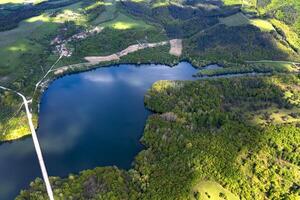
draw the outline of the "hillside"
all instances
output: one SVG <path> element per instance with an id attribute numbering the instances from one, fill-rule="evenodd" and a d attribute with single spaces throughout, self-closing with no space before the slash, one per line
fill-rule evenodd
<path id="1" fill-rule="evenodd" d="M 148 119 L 141 142 L 147 147 L 136 158 L 132 169 L 127 171 L 112 167 L 89 169 L 67 178 L 52 177 L 56 199 L 211 199 L 298 199 L 300 186 L 299 161 L 299 119 L 300 21 L 300 1 L 296 0 L 126 0 L 119 1 L 110 0 L 0 0 L 0 86 L 4 86 L 24 94 L 29 102 L 35 126 L 38 127 L 38 116 L 40 99 L 49 84 L 55 79 L 68 74 L 80 72 L 114 64 L 129 63 L 160 63 L 172 66 L 183 60 L 190 62 L 199 70 L 198 77 L 212 77 L 220 75 L 231 75 L 257 73 L 262 76 L 222 79 L 202 80 L 191 82 L 174 82 L 164 81 L 155 83 L 144 98 L 146 106 L 156 113 Z M 12 141 L 30 135 L 22 99 L 12 92 L 0 90 L 0 142 Z M 47 199 L 42 180 L 38 179 L 28 189 L 23 191 L 17 199 Z M 214 69 L 201 69 L 208 64 L 219 64 L 220 68 Z"/>

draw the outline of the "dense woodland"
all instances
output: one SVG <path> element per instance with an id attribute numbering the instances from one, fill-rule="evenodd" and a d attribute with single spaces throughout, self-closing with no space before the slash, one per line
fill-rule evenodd
<path id="1" fill-rule="evenodd" d="M 156 6 L 155 1 L 149 6 L 148 4 L 139 2 L 126 1 L 121 3 L 126 11 L 133 15 L 158 24 L 164 27 L 169 38 L 185 38 L 185 57 L 192 61 L 207 60 L 215 62 L 221 62 L 224 60 L 241 63 L 245 60 L 258 60 L 262 59 L 279 60 L 299 60 L 299 54 L 292 51 L 298 51 L 293 41 L 286 41 L 287 36 L 282 26 L 275 26 L 276 30 L 269 32 L 262 32 L 259 28 L 252 25 L 234 26 L 227 26 L 219 23 L 219 19 L 228 17 L 240 12 L 249 13 L 254 18 L 260 16 L 263 18 L 274 18 L 286 22 L 276 15 L 271 15 L 278 7 L 271 9 L 271 5 L 284 3 L 270 3 L 270 9 L 266 10 L 261 6 L 256 6 L 256 13 L 251 12 L 243 9 L 240 4 L 225 5 L 220 1 L 190 1 L 182 3 L 192 6 L 179 6 L 177 1 L 163 6 Z M 299 3 L 290 1 L 289 7 L 293 7 Z M 297 22 L 291 27 L 297 31 L 296 26 Z M 294 18 L 297 18 L 297 13 L 294 13 Z M 297 37 L 290 40 L 299 40 Z"/>
<path id="2" fill-rule="evenodd" d="M 194 57 L 198 56 L 197 59 L 205 60 L 206 59 L 217 61 L 223 59 L 236 62 L 242 62 L 245 60 L 260 60 L 266 58 L 273 60 L 285 60 L 289 58 L 289 52 L 285 52 L 277 48 L 276 42 L 274 38 L 271 34 L 267 33 L 262 33 L 258 28 L 253 26 L 233 27 L 226 27 L 225 25 L 221 25 L 216 27 L 206 34 L 201 34 L 196 35 L 187 41 L 185 50 L 187 55 Z"/>
<path id="3" fill-rule="evenodd" d="M 123 1 L 122 4 L 126 11 L 136 16 L 144 18 L 145 20 L 149 20 L 160 24 L 164 27 L 169 37 L 174 38 L 187 37 L 192 35 L 202 30 L 210 27 L 218 23 L 218 18 L 232 15 L 240 11 L 240 7 L 222 7 L 217 9 L 211 10 L 203 8 L 196 9 L 188 7 L 181 7 L 177 5 L 172 5 L 152 8 L 143 4 L 130 1 Z"/>
<path id="4" fill-rule="evenodd" d="M 290 113 L 295 109 L 300 107 L 299 90 L 300 77 L 291 75 L 285 76 L 220 79 L 184 82 L 180 81 L 160 81 L 154 84 L 145 97 L 145 103 L 147 107 L 157 113 L 151 116 L 147 122 L 142 142 L 147 147 L 135 159 L 134 168 L 127 172 L 114 168 L 101 168 L 82 172 L 78 175 L 71 175 L 65 179 L 53 178 L 52 182 L 57 199 L 171 199 L 202 199 L 200 193 L 193 188 L 201 181 L 213 181 L 220 184 L 241 199 L 297 199 L 300 194 L 299 154 L 300 134 L 299 123 L 291 123 L 287 121 L 280 123 L 276 123 L 266 120 L 262 123 L 257 123 L 254 119 L 259 116 L 253 113 L 263 112 L 274 107 L 279 113 L 283 109 L 289 109 Z M 31 184 L 30 190 L 23 191 L 17 199 L 42 199 L 42 194 L 46 200 L 45 191 L 40 178 Z M 292 93 L 288 98 L 286 93 Z"/>

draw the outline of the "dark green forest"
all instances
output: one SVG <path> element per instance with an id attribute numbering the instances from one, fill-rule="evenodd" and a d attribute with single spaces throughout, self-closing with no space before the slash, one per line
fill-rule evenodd
<path id="1" fill-rule="evenodd" d="M 145 147 L 136 157 L 132 169 L 127 171 L 112 167 L 100 167 L 79 172 L 63 178 L 51 177 L 56 199 L 129 199 L 154 199 L 230 199 L 234 196 L 238 199 L 298 200 L 300 195 L 300 75 L 300 0 L 126 0 L 122 1 L 98 0 L 46 0 L 36 3 L 4 3 L 0 2 L 0 85 L 8 87 L 20 92 L 34 102 L 30 105 L 33 111 L 35 125 L 38 126 L 38 104 L 45 87 L 54 79 L 71 73 L 75 73 L 113 64 L 130 63 L 158 63 L 172 66 L 183 60 L 191 63 L 199 69 L 207 64 L 219 64 L 220 68 L 212 70 L 202 69 L 195 76 L 206 78 L 196 81 L 160 81 L 154 84 L 145 96 L 145 106 L 155 113 L 147 120 L 141 141 Z M 14 140 L 29 134 L 28 126 L 21 100 L 14 94 L 0 90 L 0 141 Z M 171 44 L 153 48 L 144 49 L 127 55 L 117 60 L 91 65 L 84 65 L 84 56 L 105 56 L 121 51 L 130 45 L 140 43 L 168 41 L 172 39 L 182 39 L 182 54 L 178 56 L 170 54 Z M 34 200 L 47 199 L 42 179 L 37 179 L 19 194 L 18 200 Z M 73 54 L 68 57 L 63 57 L 44 80 L 45 84 L 34 92 L 35 85 L 60 55 L 56 50 L 58 44 L 52 43 L 58 37 Z M 238 77 L 207 79 L 208 77 L 249 73 L 262 73 L 252 77 Z M 76 40 L 69 39 L 74 35 L 87 33 L 96 26 L 101 31 Z M 54 73 L 60 67 L 68 68 L 59 75 Z M 207 191 L 205 186 L 209 182 L 213 191 Z"/>
<path id="2" fill-rule="evenodd" d="M 145 103 L 148 108 L 155 112 L 147 121 L 141 142 L 145 145 L 145 150 L 139 153 L 135 160 L 133 170 L 123 171 L 113 167 L 84 171 L 77 175 L 70 175 L 67 179 L 52 178 L 52 182 L 57 199 L 188 199 L 202 199 L 200 193 L 192 189 L 201 181 L 213 181 L 220 184 L 241 199 L 297 199 L 300 195 L 299 191 L 300 183 L 299 165 L 300 123 L 291 120 L 276 122 L 268 117 L 268 111 L 274 109 L 278 113 L 285 109 L 289 109 L 289 115 L 291 119 L 299 116 L 294 112 L 300 107 L 299 100 L 299 87 L 300 77 L 295 75 L 280 75 L 282 76 L 259 77 L 228 78 L 194 81 L 160 81 L 155 83 L 145 96 Z M 45 189 L 41 180 L 37 179 L 31 186 L 29 190 L 23 191 L 17 199 L 46 199 Z M 255 121 L 257 117 L 263 118 L 262 122 Z M 286 92 L 292 93 L 291 97 L 286 97 Z"/>

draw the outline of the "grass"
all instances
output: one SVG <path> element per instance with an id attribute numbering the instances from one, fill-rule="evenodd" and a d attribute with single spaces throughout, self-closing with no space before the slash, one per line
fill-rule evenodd
<path id="1" fill-rule="evenodd" d="M 107 27 L 118 30 L 124 30 L 138 28 L 147 28 L 151 26 L 141 20 L 137 20 L 130 17 L 129 16 L 122 13 L 119 13 L 117 17 L 114 20 L 101 24 L 101 26 L 106 27 Z"/>
<path id="2" fill-rule="evenodd" d="M 98 25 L 105 22 L 113 20 L 115 17 L 116 19 L 117 12 L 116 5 L 116 1 L 110 0 L 106 0 L 101 3 L 104 5 L 105 5 L 105 11 L 98 16 L 95 20 L 91 22 L 94 25 Z"/>
<path id="3" fill-rule="evenodd" d="M 131 0 L 132 2 L 141 3 L 148 2 L 148 0 Z"/>
<path id="4" fill-rule="evenodd" d="M 9 120 L 8 124 L 6 124 L 6 131 L 4 136 L 0 137 L 2 141 L 9 141 L 13 140 L 18 139 L 27 135 L 30 134 L 30 130 L 27 122 L 26 119 L 25 113 L 21 113 L 19 117 L 15 117 Z"/>
<path id="5" fill-rule="evenodd" d="M 37 33 L 42 34 L 47 34 L 57 29 L 57 24 L 53 23 L 49 23 L 49 18 L 45 15 L 39 15 L 41 16 L 33 17 L 21 22 L 17 28 L 7 31 L 0 32 L 0 47 L 2 48 L 16 42 L 18 40 L 24 38 L 29 38 L 34 32 L 35 36 Z M 43 30 L 40 29 L 40 27 L 43 27 Z M 47 22 L 47 23 L 46 27 L 44 24 Z"/>
<path id="6" fill-rule="evenodd" d="M 16 73 L 17 70 L 21 68 L 20 65 L 22 65 L 22 60 L 21 62 L 20 58 L 22 54 L 30 52 L 34 54 L 39 52 L 42 51 L 42 47 L 37 43 L 32 42 L 27 39 L 20 39 L 15 42 L 5 47 L 0 49 L 0 58 L 1 56 L 0 63 L 0 74 L 4 73 L 3 72 L 3 70 L 6 74 L 9 70 L 12 73 Z"/>
<path id="7" fill-rule="evenodd" d="M 60 9 L 55 9 L 58 10 L 59 10 L 59 14 L 54 17 L 53 17 L 52 21 L 56 23 L 62 23 L 67 21 L 71 21 L 75 22 L 76 25 L 87 25 L 87 17 L 84 15 L 82 6 L 82 2 L 77 2 L 77 3 L 64 7 Z"/>
<path id="8" fill-rule="evenodd" d="M 18 72 L 23 73 L 24 67 L 23 68 L 24 63 L 21 57 L 27 54 L 33 54 L 38 55 L 42 53 L 44 48 L 42 44 L 38 41 L 48 40 L 48 36 L 57 30 L 58 24 L 47 21 L 48 17 L 42 15 L 35 17 L 31 18 L 20 23 L 19 27 L 15 29 L 7 31 L 0 32 L 0 75 L 4 74 L 9 75 L 18 76 Z M 33 66 L 36 67 L 41 67 L 39 66 Z M 31 62 L 34 63 L 34 60 Z"/>
<path id="9" fill-rule="evenodd" d="M 4 48 L 9 45 L 16 42 L 17 40 L 30 38 L 33 39 L 41 38 L 43 36 L 47 35 L 56 31 L 59 25 L 67 21 L 73 21 L 77 24 L 85 24 L 86 20 L 84 16 L 80 13 L 81 9 L 81 5 L 82 1 L 74 4 L 57 9 L 50 10 L 40 15 L 35 17 L 29 18 L 21 22 L 17 28 L 7 31 L 0 32 L 0 48 Z M 59 13 L 54 17 L 50 17 L 50 15 L 55 12 Z"/>
<path id="10" fill-rule="evenodd" d="M 293 46 L 298 49 L 300 49 L 300 39 L 298 35 L 287 25 L 285 23 L 275 19 L 270 19 L 271 23 L 278 29 L 283 32 L 285 36 L 287 41 Z"/>
<path id="11" fill-rule="evenodd" d="M 256 5 L 256 0 L 221 0 L 223 1 L 225 5 L 229 6 L 236 5 L 251 6 L 252 6 L 252 7 Z"/>
<path id="12" fill-rule="evenodd" d="M 249 19 L 242 13 L 238 13 L 236 14 L 228 17 L 222 18 L 220 18 L 220 22 L 228 26 L 242 26 L 251 24 L 252 25 L 258 27 L 261 31 L 266 32 L 270 32 L 273 30 L 275 30 L 272 24 L 266 20 L 260 19 Z"/>
<path id="13" fill-rule="evenodd" d="M 228 190 L 224 188 L 219 184 L 217 182 L 211 181 L 202 181 L 194 187 L 193 192 L 192 199 L 199 200 L 239 200 L 239 198 Z"/>
<path id="14" fill-rule="evenodd" d="M 160 7 L 164 7 L 169 5 L 169 2 L 165 1 L 164 2 L 160 2 L 154 3 L 152 7 L 155 8 Z"/>
<path id="15" fill-rule="evenodd" d="M 1 121 L 0 126 L 0 141 L 9 141 L 13 140 L 18 139 L 29 134 L 30 134 L 30 132 L 26 115 L 24 107 L 21 98 L 15 94 L 5 91 L 1 90 L 0 93 L 0 105 L 1 110 L 0 117 Z M 36 125 L 37 121 L 37 116 L 33 114 L 33 121 Z"/>
<path id="16" fill-rule="evenodd" d="M 298 0 L 287 0 L 283 1 L 279 0 L 271 0 L 267 1 L 264 1 L 264 5 L 262 6 L 258 6 L 258 11 L 261 15 L 265 15 L 270 16 L 277 19 L 278 20 L 287 24 L 288 24 L 289 28 L 290 29 L 291 29 L 295 32 L 300 36 L 300 19 L 299 15 L 300 9 L 300 1 Z"/>
<path id="17" fill-rule="evenodd" d="M 250 20 L 250 24 L 251 24 L 259 28 L 260 28 L 261 31 L 266 32 L 270 32 L 275 30 L 273 26 L 269 21 L 261 19 L 252 19 Z"/>
<path id="18" fill-rule="evenodd" d="M 29 2 L 34 4 L 39 3 L 44 1 L 48 1 L 46 0 L 0 0 L 0 5 L 3 4 L 9 4 L 7 3 L 16 4 L 29 3 Z"/>
<path id="19" fill-rule="evenodd" d="M 238 13 L 233 15 L 232 15 L 228 17 L 222 18 L 219 19 L 221 23 L 222 23 L 228 26 L 241 26 L 249 24 L 249 19 L 245 17 L 242 13 Z"/>
<path id="20" fill-rule="evenodd" d="M 0 136 L 0 141 L 11 141 L 22 138 L 23 137 L 31 134 L 25 110 L 21 110 L 21 111 L 11 118 L 6 124 L 2 124 L 6 126 L 4 126 L 0 125 L 0 130 L 2 131 L 4 130 Z M 38 118 L 37 115 L 33 115 L 33 122 L 36 126 Z"/>
<path id="21" fill-rule="evenodd" d="M 248 116 L 251 121 L 256 124 L 260 124 L 263 125 L 272 123 L 274 124 L 278 124 L 291 123 L 300 122 L 299 116 L 300 114 L 300 109 L 298 108 L 294 108 L 293 110 L 289 109 L 279 109 L 275 107 L 274 107 L 266 109 L 258 111 L 260 112 L 247 113 Z"/>
<path id="22" fill-rule="evenodd" d="M 225 5 L 238 5 L 242 4 L 242 0 L 221 0 L 223 1 Z"/>

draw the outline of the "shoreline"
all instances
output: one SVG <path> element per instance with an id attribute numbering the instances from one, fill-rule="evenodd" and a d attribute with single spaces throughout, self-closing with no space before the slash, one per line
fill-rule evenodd
<path id="1" fill-rule="evenodd" d="M 55 74 L 54 71 L 50 71 L 53 72 L 49 74 L 49 78 L 45 79 L 41 84 L 42 85 L 37 91 L 36 96 L 32 97 L 32 104 L 31 109 L 32 107 L 33 113 L 37 118 L 35 126 L 35 130 L 38 131 L 39 127 L 39 109 L 42 103 L 41 98 L 46 91 L 52 83 L 58 79 L 62 78 L 66 76 L 87 72 L 95 70 L 102 68 L 116 67 L 120 67 L 120 65 L 135 65 L 135 67 L 139 67 L 143 65 L 164 65 L 171 68 L 183 62 L 189 63 L 192 67 L 196 69 L 200 69 L 205 66 L 213 64 L 217 64 L 216 62 L 212 62 L 204 66 L 197 66 L 193 64 L 187 59 L 179 59 L 178 62 L 174 63 L 152 62 L 141 62 L 137 63 L 133 62 L 116 62 L 97 64 L 85 69 L 82 68 L 75 71 L 67 71 L 62 74 Z M 272 75 L 272 73 L 254 73 L 256 72 L 251 73 L 245 72 L 247 73 L 237 73 L 239 74 L 234 73 L 223 75 L 216 75 L 212 76 L 200 77 L 195 74 L 195 77 L 199 79 L 196 80 L 204 80 L 216 78 L 232 78 L 246 76 L 265 76 Z M 5 140 L 0 140 L 0 145 L 6 143 L 13 143 L 31 136 L 31 133 L 25 133 L 11 139 Z"/>
<path id="2" fill-rule="evenodd" d="M 164 65 L 168 67 L 173 67 L 182 62 L 186 62 L 196 69 L 200 69 L 209 65 L 216 64 L 223 67 L 226 65 L 231 65 L 232 63 L 224 64 L 224 61 L 193 60 L 182 52 L 183 48 L 182 39 L 171 39 L 171 40 L 153 43 L 146 43 L 129 45 L 128 47 L 116 53 L 105 56 L 88 56 L 84 58 L 87 62 L 72 64 L 52 69 L 50 69 L 40 82 L 33 94 L 31 107 L 33 115 L 36 119 L 34 124 L 37 131 L 39 127 L 39 110 L 41 103 L 41 98 L 44 92 L 48 89 L 49 85 L 57 79 L 62 78 L 65 76 L 95 70 L 99 68 L 123 65 L 134 65 L 138 67 L 142 65 Z M 130 57 L 125 57 L 128 55 L 146 49 L 154 49 L 157 47 L 168 47 L 168 49 L 166 53 L 167 59 L 159 59 L 151 57 L 148 61 L 138 56 Z M 276 71 L 272 72 L 255 72 L 255 69 L 253 72 L 245 71 L 246 72 L 220 74 L 209 76 L 200 76 L 196 74 L 192 76 L 202 79 L 246 76 L 248 75 L 253 76 L 253 74 L 266 75 L 276 73 Z M 31 135 L 31 133 L 12 133 L 0 140 L 0 143 L 12 142 Z M 244 61 L 245 64 L 250 63 L 264 63 L 266 60 L 260 61 Z M 296 63 L 292 61 L 273 61 L 280 63 L 284 62 L 287 63 Z M 116 55 L 118 59 L 106 59 L 113 57 L 111 56 Z M 289 74 L 293 72 L 285 72 Z M 153 61 L 155 60 L 161 60 L 159 61 Z"/>

